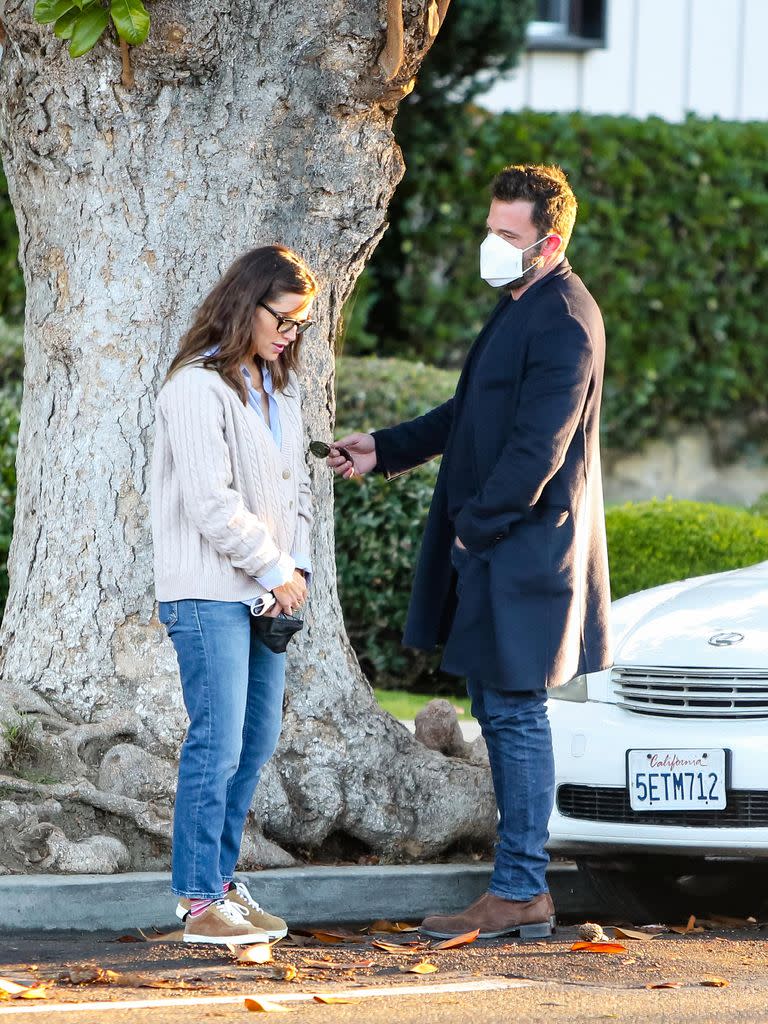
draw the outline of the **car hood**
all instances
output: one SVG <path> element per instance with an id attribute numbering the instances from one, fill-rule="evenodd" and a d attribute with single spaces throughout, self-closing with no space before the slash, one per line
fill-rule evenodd
<path id="1" fill-rule="evenodd" d="M 619 665 L 768 669 L 768 561 L 747 568 L 660 587 L 616 602 L 615 620 L 623 620 L 623 628 L 615 631 L 614 664 Z"/>

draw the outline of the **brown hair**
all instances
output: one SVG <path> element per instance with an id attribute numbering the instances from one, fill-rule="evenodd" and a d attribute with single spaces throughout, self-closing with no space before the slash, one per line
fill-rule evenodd
<path id="1" fill-rule="evenodd" d="M 319 287 L 314 275 L 300 256 L 283 246 L 272 245 L 253 249 L 240 256 L 230 267 L 206 297 L 197 311 L 191 326 L 181 339 L 178 351 L 170 365 L 166 379 L 183 366 L 196 362 L 216 370 L 239 395 L 243 403 L 247 404 L 247 386 L 240 368 L 252 349 L 253 321 L 260 303 L 273 301 L 286 291 L 314 297 Z M 299 360 L 301 340 L 301 334 L 269 365 L 274 386 L 278 391 L 287 387 L 289 370 L 295 370 Z M 216 352 L 206 355 L 208 351 L 215 348 Z"/>
<path id="2" fill-rule="evenodd" d="M 533 202 L 532 221 L 543 236 L 553 231 L 562 238 L 562 251 L 566 248 L 572 232 L 577 212 L 577 201 L 563 170 L 555 165 L 513 165 L 505 168 L 496 176 L 492 184 L 492 197 L 505 203 L 520 199 Z"/>

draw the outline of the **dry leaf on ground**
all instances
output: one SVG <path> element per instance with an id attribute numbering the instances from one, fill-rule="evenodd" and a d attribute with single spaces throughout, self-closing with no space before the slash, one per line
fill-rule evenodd
<path id="1" fill-rule="evenodd" d="M 184 930 L 180 929 L 165 933 L 158 933 L 154 935 L 148 935 L 141 929 L 137 929 L 141 936 L 141 940 L 148 942 L 183 942 Z"/>
<path id="2" fill-rule="evenodd" d="M 309 933 L 314 939 L 323 943 L 330 944 L 360 943 L 364 941 L 362 937 L 350 933 L 333 930 L 311 930 Z"/>
<path id="3" fill-rule="evenodd" d="M 75 985 L 96 984 L 110 984 L 117 980 L 118 976 L 116 972 L 99 967 L 83 966 L 73 966 L 57 973 L 56 977 L 58 981 Z"/>
<path id="4" fill-rule="evenodd" d="M 682 983 L 674 981 L 662 981 L 664 982 L 649 983 L 644 987 L 647 989 L 674 989 L 682 987 Z"/>
<path id="5" fill-rule="evenodd" d="M 260 943 L 248 946 L 237 946 L 227 943 L 227 947 L 234 956 L 237 962 L 244 963 L 264 964 L 273 961 L 271 945 L 267 943 Z"/>
<path id="6" fill-rule="evenodd" d="M 400 972 L 405 973 L 413 973 L 423 975 L 437 972 L 440 969 L 435 965 L 425 960 L 409 966 L 403 964 L 399 968 Z"/>
<path id="7" fill-rule="evenodd" d="M 262 997 L 247 997 L 244 1001 L 245 1008 L 253 1012 L 288 1012 L 295 1008 L 285 1006 L 281 1004 Z"/>
<path id="8" fill-rule="evenodd" d="M 454 948 L 468 944 L 475 941 L 478 937 L 480 933 L 480 928 L 475 930 L 449 938 L 435 944 L 432 948 L 436 950 L 442 950 Z"/>
<path id="9" fill-rule="evenodd" d="M 318 994 L 313 996 L 313 1000 L 318 1003 L 325 1004 L 345 1004 L 352 1003 L 353 1000 L 346 998 Z"/>
<path id="10" fill-rule="evenodd" d="M 691 914 L 685 926 L 670 926 L 669 931 L 678 934 L 700 933 L 705 930 L 703 927 L 696 924 L 696 916 Z"/>
<path id="11" fill-rule="evenodd" d="M 121 943 L 136 943 L 144 941 L 148 941 L 144 938 L 141 938 L 137 936 L 130 934 L 125 934 L 120 936 L 116 939 L 114 941 Z"/>
<path id="12" fill-rule="evenodd" d="M 627 947 L 619 943 L 603 942 L 576 942 L 569 948 L 573 951 L 578 951 L 609 954 L 627 953 Z"/>
<path id="13" fill-rule="evenodd" d="M 708 987 L 726 987 L 731 983 L 727 980 L 716 976 L 706 976 L 700 980 L 699 984 Z"/>
<path id="14" fill-rule="evenodd" d="M 39 999 L 47 997 L 47 991 L 45 986 L 38 984 L 31 986 L 20 984 L 10 980 L 0 978 L 0 999 Z"/>
<path id="15" fill-rule="evenodd" d="M 428 944 L 420 942 L 394 943 L 376 939 L 372 941 L 371 946 L 377 949 L 392 953 L 412 953 L 415 948 L 426 948 Z"/>
<path id="16" fill-rule="evenodd" d="M 392 922 L 384 920 L 377 920 L 367 927 L 367 933 L 405 933 L 418 931 L 419 926 L 401 922 Z"/>
<path id="17" fill-rule="evenodd" d="M 652 933 L 625 928 L 614 927 L 614 938 L 619 939 L 628 939 L 647 942 L 653 940 L 659 933 Z"/>

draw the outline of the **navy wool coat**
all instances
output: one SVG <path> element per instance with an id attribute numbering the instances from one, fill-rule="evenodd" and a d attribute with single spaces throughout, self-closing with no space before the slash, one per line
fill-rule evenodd
<path id="1" fill-rule="evenodd" d="M 405 645 L 428 650 L 444 644 L 443 670 L 499 689 L 528 691 L 561 684 L 580 674 L 609 666 L 609 584 L 599 445 L 599 420 L 605 349 L 603 319 L 592 296 L 565 259 L 515 301 L 508 295 L 501 300 L 469 352 L 453 398 L 419 418 L 374 433 L 378 471 L 392 478 L 437 456 L 443 456 L 417 564 L 404 639 Z M 457 535 L 468 550 L 461 551 L 454 543 Z"/>

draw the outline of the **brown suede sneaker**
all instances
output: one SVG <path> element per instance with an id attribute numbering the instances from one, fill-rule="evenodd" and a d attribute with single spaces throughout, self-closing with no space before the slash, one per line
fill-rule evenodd
<path id="1" fill-rule="evenodd" d="M 225 899 L 239 905 L 247 912 L 248 920 L 255 929 L 265 933 L 267 937 L 264 941 L 272 942 L 287 936 L 287 925 L 284 920 L 265 911 L 251 895 L 245 883 L 238 880 L 233 880 L 232 886 L 225 895 Z M 190 899 L 180 898 L 176 908 L 176 916 L 181 920 L 186 920 L 190 907 Z"/>
<path id="2" fill-rule="evenodd" d="M 448 938 L 479 929 L 479 938 L 492 938 L 517 933 L 522 940 L 549 937 L 555 930 L 555 908 L 550 895 L 547 891 L 528 901 L 517 901 L 507 900 L 488 893 L 482 895 L 464 911 L 458 914 L 446 916 L 432 916 L 425 919 L 419 930 L 432 937 Z"/>
<path id="3" fill-rule="evenodd" d="M 203 913 L 196 917 L 187 916 L 183 937 L 183 942 L 222 944 L 259 944 L 268 942 L 267 935 L 250 924 L 245 909 L 228 900 L 221 900 L 210 905 Z"/>

